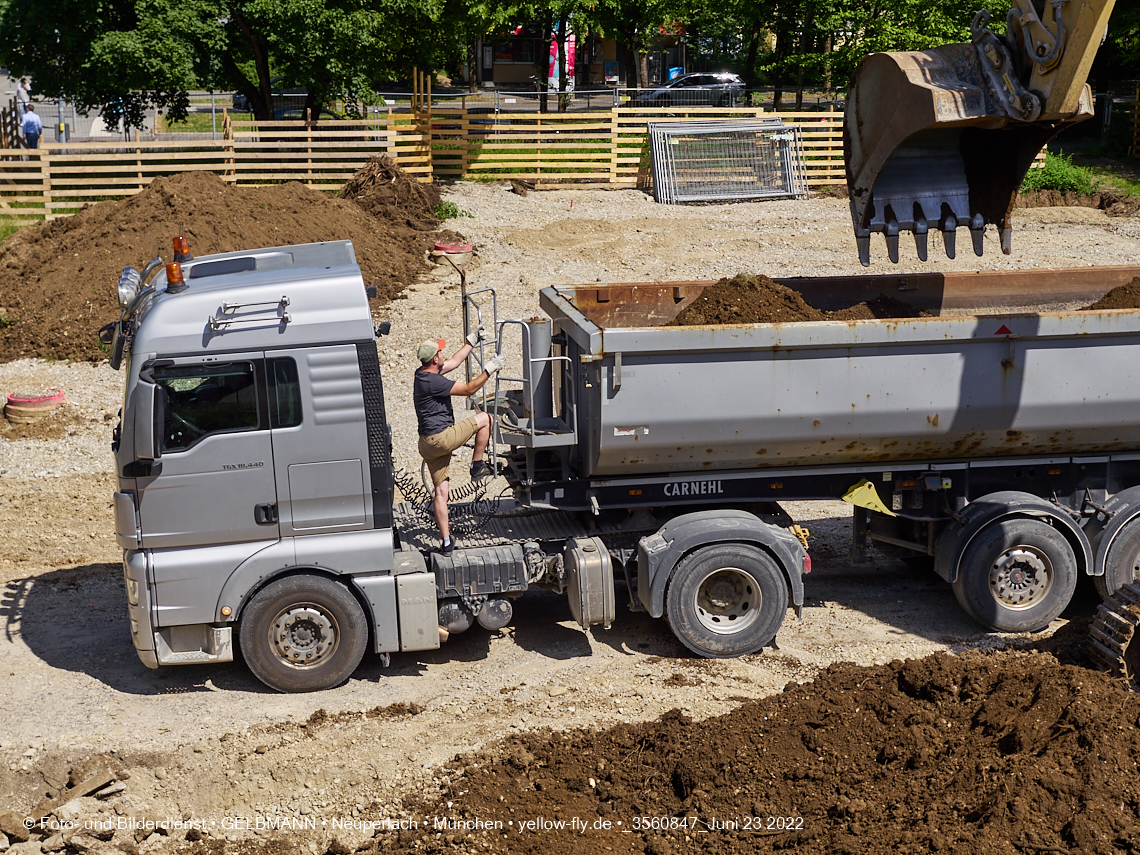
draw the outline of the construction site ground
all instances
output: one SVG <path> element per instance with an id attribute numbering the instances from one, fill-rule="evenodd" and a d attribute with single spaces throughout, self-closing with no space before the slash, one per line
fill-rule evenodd
<path id="1" fill-rule="evenodd" d="M 508 629 L 455 634 L 436 652 L 394 655 L 388 668 L 371 655 L 344 686 L 311 695 L 279 695 L 263 687 L 241 663 L 146 670 L 132 649 L 110 499 L 115 486 L 109 446 L 123 380 L 83 344 L 78 360 L 21 358 L 0 365 L 0 393 L 61 387 L 70 401 L 55 417 L 34 426 L 0 425 L 0 830 L 12 853 L 324 852 L 767 852 L 1138 852 L 1140 700 L 1086 665 L 1082 640 L 1097 599 L 1089 584 L 1048 632 L 1028 637 L 988 633 L 963 614 L 949 587 L 931 574 L 873 552 L 866 566 L 849 561 L 850 515 L 843 503 L 790 503 L 786 509 L 811 531 L 812 566 L 801 620 L 790 611 L 773 648 L 736 660 L 694 659 L 670 633 L 667 623 L 629 610 L 623 585 L 613 628 L 581 632 L 562 597 L 542 590 L 525 594 Z M 845 200 L 828 198 L 694 207 L 660 207 L 638 191 L 518 193 L 489 182 L 444 188 L 443 197 L 468 214 L 446 224 L 476 246 L 467 287 L 496 289 L 500 319 L 536 315 L 538 288 L 556 283 L 715 279 L 740 273 L 786 276 L 859 273 Z M 1011 257 L 988 234 L 986 256 L 946 260 L 932 245 L 932 269 L 961 270 L 1140 264 L 1140 220 L 1086 207 L 1018 210 Z M 417 271 L 374 314 L 394 327 L 379 343 L 397 462 L 417 470 L 410 388 L 414 347 L 427 336 L 460 341 L 458 275 L 447 266 Z M 322 197 L 293 190 L 299 200 L 286 228 L 259 218 L 257 237 L 282 234 L 282 243 L 339 237 L 320 231 Z M 46 799 L 52 816 L 23 840 L 15 824 Z M 0 273 L 0 308 L 33 298 Z M 896 269 L 878 246 L 872 272 L 921 268 L 911 250 Z M 115 258 L 114 265 L 141 264 L 165 247 L 149 246 Z M 98 233 L 86 241 L 76 232 L 74 253 L 102 252 Z M 30 248 L 7 268 L 35 269 Z M 67 791 L 96 777 L 96 794 Z M 217 251 L 202 233 L 192 252 Z M 226 230 L 227 240 L 243 240 L 237 219 Z M 112 276 L 82 286 L 111 291 Z M 166 227 L 156 206 L 146 216 Z"/>

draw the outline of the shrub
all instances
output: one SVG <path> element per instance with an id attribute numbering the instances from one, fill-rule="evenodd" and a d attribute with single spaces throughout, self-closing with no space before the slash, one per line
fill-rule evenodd
<path id="1" fill-rule="evenodd" d="M 1061 192 L 1075 192 L 1083 194 L 1091 194 L 1097 191 L 1099 184 L 1098 180 L 1090 170 L 1073 164 L 1070 156 L 1046 151 L 1044 167 L 1030 169 L 1022 184 L 1021 191 L 1042 190 L 1053 190 Z"/>
<path id="2" fill-rule="evenodd" d="M 455 203 L 448 201 L 442 201 L 432 210 L 435 217 L 441 221 L 445 221 L 449 219 L 463 217 L 469 217 L 474 218 L 472 214 L 459 208 Z"/>

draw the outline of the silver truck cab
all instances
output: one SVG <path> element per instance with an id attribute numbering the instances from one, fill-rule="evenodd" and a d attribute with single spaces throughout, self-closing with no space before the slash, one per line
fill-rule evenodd
<path id="1" fill-rule="evenodd" d="M 335 685 L 356 669 L 370 638 L 375 652 L 439 647 L 432 578 L 418 553 L 396 557 L 392 518 L 393 471 L 374 332 L 365 288 L 351 242 L 339 241 L 205 256 L 139 274 L 127 272 L 126 305 L 115 332 L 111 364 L 126 366 L 122 420 L 114 448 L 118 483 L 114 501 L 118 541 L 123 550 L 133 644 L 145 665 L 230 661 L 233 657 L 233 627 L 240 615 L 243 656 L 258 678 L 281 690 L 304 690 Z M 407 595 L 403 644 L 397 614 L 397 587 Z M 422 589 L 431 591 L 431 608 L 416 601 Z"/>

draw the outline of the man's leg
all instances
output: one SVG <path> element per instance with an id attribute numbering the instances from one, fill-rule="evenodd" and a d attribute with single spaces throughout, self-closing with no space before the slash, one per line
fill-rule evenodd
<path id="1" fill-rule="evenodd" d="M 472 458 L 473 462 L 478 462 L 482 460 L 486 449 L 489 443 L 491 422 L 490 415 L 484 412 L 480 412 L 474 417 L 477 427 Z"/>
<path id="2" fill-rule="evenodd" d="M 449 494 L 449 481 L 445 480 L 436 486 L 433 495 L 433 507 L 434 515 L 442 537 L 445 541 L 450 537 L 449 528 L 448 502 Z"/>

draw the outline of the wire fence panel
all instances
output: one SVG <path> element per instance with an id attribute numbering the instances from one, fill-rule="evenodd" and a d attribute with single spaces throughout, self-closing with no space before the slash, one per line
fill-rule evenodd
<path id="1" fill-rule="evenodd" d="M 672 123 L 650 123 L 649 129 L 653 186 L 656 202 L 668 203 L 778 198 L 803 198 L 807 196 L 802 133 L 799 127 L 786 125 L 778 118 L 750 121 L 719 121 Z"/>

